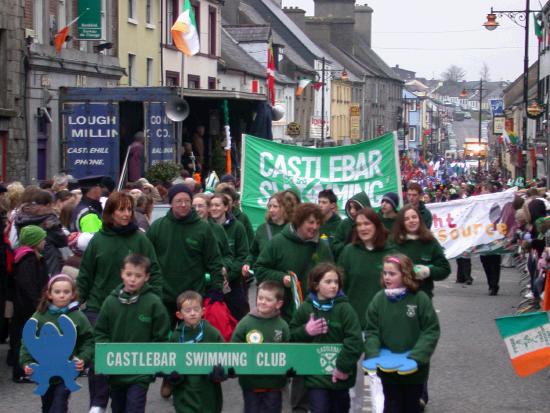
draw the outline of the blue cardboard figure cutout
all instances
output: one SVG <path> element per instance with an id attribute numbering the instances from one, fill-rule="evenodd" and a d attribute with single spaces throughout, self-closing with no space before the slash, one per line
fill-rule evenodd
<path id="1" fill-rule="evenodd" d="M 385 372 L 396 372 L 401 375 L 412 374 L 418 370 L 418 366 L 416 361 L 408 358 L 410 351 L 402 353 L 394 353 L 387 349 L 381 347 L 379 356 L 364 360 L 363 367 L 367 372 L 376 372 L 377 368 Z"/>
<path id="2" fill-rule="evenodd" d="M 32 363 L 28 366 L 33 370 L 31 377 L 38 385 L 34 393 L 41 396 L 45 394 L 48 389 L 51 377 L 59 377 L 63 380 L 65 385 L 71 392 L 79 390 L 82 387 L 75 381 L 79 374 L 75 367 L 76 361 L 69 359 L 73 353 L 76 343 L 77 334 L 76 327 L 71 319 L 65 315 L 61 315 L 58 319 L 58 323 L 63 334 L 61 334 L 56 325 L 50 322 L 45 323 L 42 327 L 38 338 L 36 335 L 38 323 L 36 319 L 32 318 L 27 321 L 24 327 L 22 337 L 24 343 L 30 354 L 37 363 Z"/>

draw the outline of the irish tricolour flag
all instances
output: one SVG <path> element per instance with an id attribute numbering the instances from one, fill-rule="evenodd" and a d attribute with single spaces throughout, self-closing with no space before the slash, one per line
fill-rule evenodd
<path id="1" fill-rule="evenodd" d="M 502 317 L 495 320 L 500 333 L 503 338 L 510 356 L 514 369 L 519 376 L 524 377 L 535 373 L 549 366 L 550 366 L 550 325 L 548 314 L 544 312 L 538 312 L 515 316 Z"/>
<path id="2" fill-rule="evenodd" d="M 181 13 L 171 29 L 172 36 L 175 45 L 180 51 L 189 56 L 192 56 L 196 54 L 200 51 L 199 36 L 197 29 L 194 12 L 189 0 L 185 0 L 182 13 Z"/>

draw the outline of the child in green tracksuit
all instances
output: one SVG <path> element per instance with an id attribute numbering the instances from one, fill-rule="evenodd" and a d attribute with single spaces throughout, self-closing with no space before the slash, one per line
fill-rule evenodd
<path id="1" fill-rule="evenodd" d="M 116 287 L 105 300 L 100 310 L 95 328 L 96 343 L 136 343 L 163 342 L 168 340 L 170 325 L 169 316 L 163 303 L 148 284 L 151 262 L 147 257 L 139 254 L 130 254 L 124 259 L 121 271 L 122 284 Z M 153 380 L 152 375 L 114 375 L 109 377 L 109 385 L 111 393 L 111 404 L 113 413 L 145 412 L 146 399 L 148 387 Z"/>
<path id="2" fill-rule="evenodd" d="M 362 353 L 363 344 L 360 325 L 357 315 L 345 296 L 342 292 L 343 282 L 341 270 L 333 264 L 327 263 L 321 263 L 314 267 L 308 275 L 308 281 L 309 293 L 306 299 L 296 312 L 290 324 L 292 341 L 299 342 L 342 344 L 342 349 L 336 359 L 331 375 L 305 377 L 305 386 L 308 390 L 309 404 L 310 413 L 325 412 L 348 412 L 350 407 L 349 389 L 355 385 L 357 362 Z"/>
<path id="3" fill-rule="evenodd" d="M 225 378 L 216 379 L 213 374 L 207 375 L 173 375 L 170 380 L 173 384 L 173 403 L 177 413 L 218 413 L 222 411 L 223 401 L 220 381 Z M 181 321 L 176 327 L 170 338 L 170 342 L 189 343 L 223 343 L 224 341 L 219 331 L 206 321 L 202 319 L 203 315 L 203 300 L 201 295 L 194 291 L 185 291 L 178 296 L 176 317 Z"/>
<path id="4" fill-rule="evenodd" d="M 284 302 L 284 290 L 282 284 L 276 281 L 263 281 L 258 288 L 256 303 L 256 310 L 251 312 L 240 321 L 235 330 L 231 341 L 238 343 L 248 343 L 253 344 L 289 342 L 290 334 L 288 325 L 279 315 Z M 282 408 L 282 390 L 287 382 L 286 376 L 259 376 L 249 375 L 239 377 L 239 383 L 242 389 L 246 413 L 280 413 Z"/>
<path id="5" fill-rule="evenodd" d="M 93 330 L 86 316 L 79 310 L 78 295 L 74 279 L 67 274 L 59 274 L 52 277 L 43 293 L 36 312 L 31 317 L 37 321 L 37 336 L 40 336 L 42 327 L 49 322 L 54 324 L 59 328 L 58 319 L 65 314 L 74 324 L 76 331 L 76 342 L 72 357 L 75 362 L 75 368 L 77 372 L 82 371 L 87 363 L 92 360 L 94 352 L 94 345 Z M 48 390 L 42 397 L 42 412 L 67 412 L 70 391 L 59 377 L 50 379 Z M 20 355 L 20 363 L 26 375 L 30 376 L 33 372 L 31 365 L 35 361 L 29 353 L 23 339 Z"/>
<path id="6" fill-rule="evenodd" d="M 385 399 L 384 412 L 420 412 L 420 401 L 423 391 L 423 386 L 428 376 L 430 359 L 436 347 L 440 332 L 438 319 L 430 299 L 426 293 L 420 290 L 420 281 L 414 278 L 412 260 L 401 254 L 393 254 L 384 258 L 382 281 L 385 289 L 377 293 L 371 302 L 367 311 L 367 319 L 365 353 L 365 359 L 377 357 L 383 347 L 395 353 L 411 352 L 407 357 L 417 362 L 418 370 L 411 374 L 401 375 L 395 372 L 377 371 L 382 382 Z"/>

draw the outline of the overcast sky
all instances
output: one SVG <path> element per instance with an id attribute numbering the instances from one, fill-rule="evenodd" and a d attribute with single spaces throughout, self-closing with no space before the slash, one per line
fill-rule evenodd
<path id="1" fill-rule="evenodd" d="M 418 76 L 427 78 L 438 77 L 451 64 L 460 65 L 466 72 L 466 80 L 479 80 L 481 67 L 484 61 L 489 65 L 491 80 L 513 80 L 522 74 L 524 54 L 524 29 L 517 26 L 506 17 L 499 18 L 500 27 L 491 32 L 481 26 L 492 5 L 495 10 L 519 10 L 525 8 L 525 0 L 461 0 L 457 1 L 445 0 L 358 0 L 356 4 L 367 4 L 374 9 L 373 20 L 372 47 L 391 67 L 398 65 L 405 69 L 416 71 Z M 313 15 L 313 0 L 283 0 L 283 6 L 298 6 L 306 10 L 306 15 Z M 530 63 L 536 60 L 537 42 L 533 29 L 533 18 L 531 15 L 529 57 Z M 531 9 L 540 9 L 546 0 L 531 0 Z"/>

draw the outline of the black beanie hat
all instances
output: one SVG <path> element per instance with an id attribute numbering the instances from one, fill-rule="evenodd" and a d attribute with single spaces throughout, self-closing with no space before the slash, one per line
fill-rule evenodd
<path id="1" fill-rule="evenodd" d="M 382 201 L 387 201 L 393 208 L 396 212 L 398 209 L 399 201 L 399 197 L 397 193 L 392 192 L 388 192 L 382 197 Z"/>
<path id="2" fill-rule="evenodd" d="M 181 183 L 173 186 L 169 189 L 168 194 L 168 200 L 170 204 L 175 196 L 178 194 L 183 192 L 188 194 L 191 199 L 193 199 L 193 194 L 192 192 L 186 184 Z"/>

